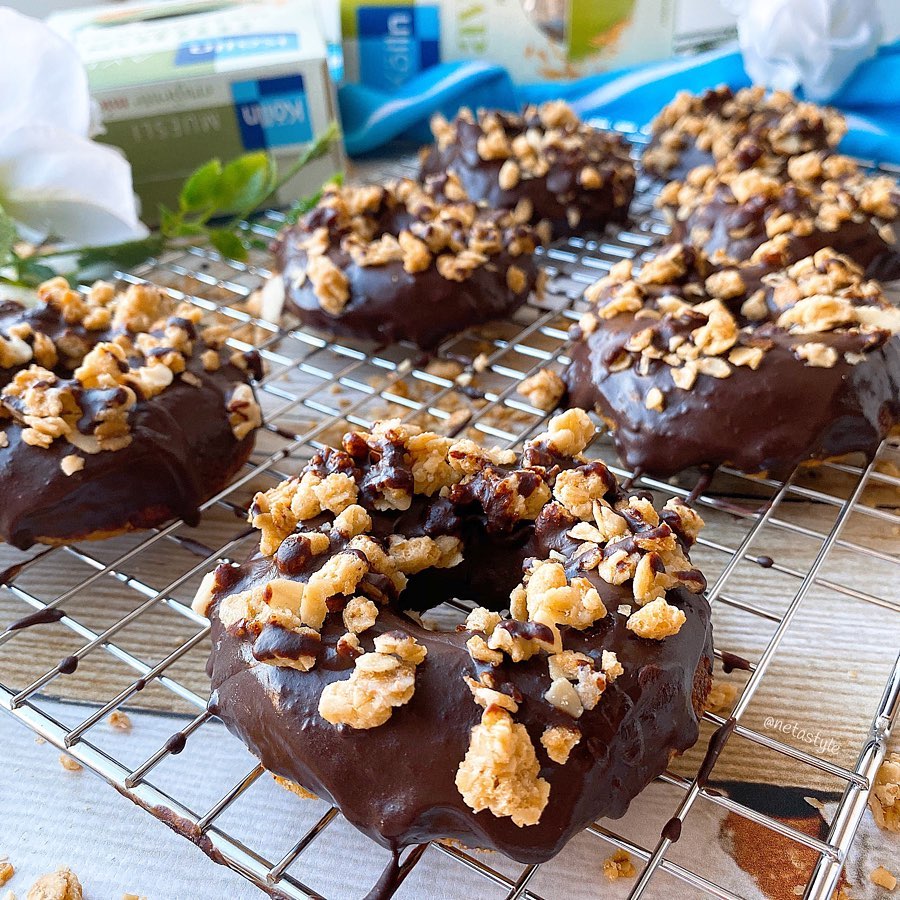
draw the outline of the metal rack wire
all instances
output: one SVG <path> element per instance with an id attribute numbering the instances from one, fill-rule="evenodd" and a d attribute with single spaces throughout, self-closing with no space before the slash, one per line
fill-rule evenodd
<path id="1" fill-rule="evenodd" d="M 241 518 L 255 490 L 264 490 L 298 469 L 314 450 L 353 426 L 369 426 L 374 419 L 395 414 L 431 428 L 515 447 L 541 429 L 547 415 L 515 393 L 519 381 L 543 367 L 558 368 L 566 362 L 568 326 L 580 316 L 580 291 L 622 257 L 642 258 L 666 229 L 654 213 L 648 185 L 641 185 L 632 227 L 591 239 L 574 238 L 542 253 L 550 279 L 545 300 L 529 302 L 512 320 L 452 336 L 429 358 L 410 346 L 369 347 L 264 322 L 256 316 L 251 293 L 268 273 L 263 254 L 243 265 L 194 248 L 168 254 L 122 279 L 151 280 L 233 326 L 231 344 L 238 349 L 258 348 L 267 369 L 257 389 L 267 422 L 251 461 L 234 483 L 206 503 L 200 528 L 188 533 L 180 522 L 128 540 L 33 550 L 0 575 L 5 590 L 30 609 L 65 608 L 60 624 L 73 635 L 78 670 L 63 676 L 59 664 L 40 665 L 32 677 L 11 681 L 3 660 L 17 651 L 23 632 L 0 633 L 0 707 L 107 780 L 131 800 L 178 828 L 208 853 L 266 891 L 293 898 L 321 896 L 304 881 L 304 862 L 311 848 L 341 816 L 332 808 L 298 834 L 292 847 L 280 856 L 264 846 L 249 846 L 228 832 L 224 816 L 265 773 L 260 764 L 220 790 L 218 799 L 204 810 L 192 807 L 153 782 L 160 762 L 190 746 L 196 732 L 209 726 L 204 671 L 209 625 L 190 610 L 189 600 L 200 577 L 219 560 L 243 558 L 254 542 Z M 728 742 L 741 741 L 838 785 L 842 796 L 823 839 L 696 783 L 696 761 L 661 778 L 681 796 L 671 814 L 685 822 L 697 803 L 714 804 L 815 854 L 803 896 L 823 900 L 833 893 L 900 707 L 900 661 L 889 641 L 882 660 L 887 677 L 880 698 L 873 696 L 855 760 L 837 762 L 757 727 L 751 710 L 778 656 L 816 591 L 877 609 L 893 627 L 900 623 L 900 603 L 889 586 L 897 581 L 900 557 L 871 543 L 858 525 L 898 530 L 900 515 L 878 503 L 878 491 L 900 492 L 900 445 L 887 441 L 869 464 L 829 463 L 822 467 L 827 487 L 796 473 L 783 484 L 724 470 L 697 501 L 709 524 L 697 548 L 710 579 L 709 598 L 717 615 L 743 617 L 760 635 L 759 649 L 731 714 L 735 724 Z M 176 708 L 195 710 L 179 734 L 136 765 L 111 756 L 91 734 L 111 711 L 135 701 L 151 685 L 170 695 Z M 698 894 L 734 900 L 735 893 L 675 857 L 670 840 L 661 836 L 655 846 L 639 844 L 606 821 L 587 829 L 593 839 L 629 852 L 643 864 L 629 896 L 650 896 L 664 872 Z M 126 674 L 112 697 L 95 697 L 97 709 L 74 726 L 61 723 L 46 707 L 56 679 L 77 679 L 85 667 L 105 654 Z M 511 875 L 494 861 L 458 847 L 435 844 L 432 850 L 473 871 L 508 898 L 539 898 L 534 885 L 539 866 L 518 866 Z M 80 599 L 104 590 L 115 600 L 108 620 L 93 624 L 77 614 Z M 747 588 L 746 568 L 780 578 L 776 605 Z M 179 635 L 174 645 L 144 653 L 139 639 L 150 621 Z M 644 477 L 637 484 L 664 497 L 689 495 L 692 484 Z M 838 556 L 889 574 L 863 581 L 843 576 L 847 564 L 831 565 Z M 804 542 L 800 556 L 774 560 L 756 554 L 788 540 Z M 600 438 L 591 450 L 624 476 L 607 439 Z M 261 238 L 273 236 L 281 221 L 275 213 L 250 226 Z M 401 874 L 409 875 L 425 853 L 424 845 L 406 853 Z M 799 500 L 821 512 L 810 520 L 793 514 Z M 709 729 L 720 729 L 729 719 L 707 712 Z"/>

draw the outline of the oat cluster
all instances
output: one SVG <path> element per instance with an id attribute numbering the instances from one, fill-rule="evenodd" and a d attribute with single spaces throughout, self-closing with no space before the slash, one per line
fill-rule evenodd
<path id="1" fill-rule="evenodd" d="M 577 184 L 582 191 L 589 192 L 611 189 L 616 207 L 627 203 L 634 177 L 634 169 L 624 142 L 616 135 L 600 131 L 582 122 L 567 103 L 558 100 L 526 107 L 522 115 L 480 110 L 475 116 L 470 109 L 462 109 L 452 123 L 439 114 L 432 118 L 431 127 L 439 150 L 444 151 L 459 143 L 462 129 L 477 128 L 476 151 L 482 161 L 499 163 L 498 186 L 505 191 L 515 191 L 522 182 L 546 178 L 557 166 L 576 171 Z M 566 209 L 570 227 L 577 228 L 581 220 L 581 209 L 573 202 Z"/>
<path id="2" fill-rule="evenodd" d="M 85 294 L 71 288 L 63 278 L 55 278 L 38 287 L 38 302 L 59 320 L 59 327 L 39 331 L 40 318 L 26 316 L 0 336 L 0 369 L 18 369 L 0 393 L 0 419 L 12 420 L 23 426 L 22 439 L 28 445 L 47 449 L 57 440 L 65 440 L 75 449 L 87 454 L 125 449 L 132 442 L 130 416 L 138 402 L 155 398 L 177 380 L 199 387 L 200 380 L 186 366 L 196 352 L 206 372 L 221 367 L 220 350 L 227 336 L 227 328 L 212 326 L 197 333 L 202 311 L 189 304 L 177 304 L 161 290 L 149 284 L 134 284 L 119 293 L 108 283 L 98 282 Z M 234 437 L 241 439 L 261 424 L 260 412 L 249 385 L 239 384 L 228 400 L 227 410 Z M 66 476 L 84 467 L 84 458 L 73 452 L 60 462 Z M 230 361 L 246 370 L 247 363 L 239 352 Z M 0 444 L 7 445 L 7 435 L 0 430 Z"/>
<path id="3" fill-rule="evenodd" d="M 428 665 L 427 650 L 412 637 L 395 631 L 375 634 L 371 651 L 360 642 L 377 624 L 382 607 L 400 598 L 409 576 L 429 568 L 451 568 L 461 563 L 465 549 L 458 538 L 374 534 L 373 517 L 380 511 L 409 509 L 416 495 L 464 508 L 480 504 L 488 530 L 507 530 L 545 515 L 562 523 L 575 549 L 534 560 L 510 596 L 508 617 L 480 606 L 470 613 L 464 626 L 466 647 L 480 674 L 463 680 L 483 713 L 455 779 L 466 804 L 525 825 L 539 821 L 551 786 L 540 777 L 537 753 L 524 726 L 514 721 L 521 700 L 498 668 L 540 656 L 546 663 L 545 702 L 570 718 L 571 724 L 547 727 L 540 740 L 549 760 L 564 766 L 582 739 L 577 720 L 598 706 L 607 687 L 625 672 L 615 653 L 605 650 L 595 656 L 564 649 L 564 628 L 584 630 L 609 616 L 625 616 L 627 628 L 640 638 L 659 641 L 678 633 L 686 615 L 666 599 L 668 591 L 681 587 L 697 594 L 706 585 L 685 554 L 704 524 L 696 512 L 674 499 L 658 512 L 647 497 L 626 497 L 605 465 L 582 456 L 596 430 L 585 412 L 572 409 L 553 418 L 545 431 L 518 453 L 433 434 L 394 419 L 344 436 L 341 448 L 322 450 L 301 474 L 254 498 L 249 519 L 260 532 L 260 554 L 271 558 L 278 577 L 228 593 L 235 580 L 223 566 L 203 579 L 193 608 L 206 616 L 216 600 L 219 623 L 231 633 L 251 639 L 253 656 L 260 663 L 308 671 L 316 665 L 325 621 L 339 618 L 345 632 L 335 649 L 354 663 L 350 676 L 329 682 L 319 696 L 319 713 L 329 723 L 360 729 L 377 728 L 414 697 L 417 667 Z M 607 610 L 597 588 L 605 585 L 629 601 Z"/>
<path id="4" fill-rule="evenodd" d="M 638 327 L 607 366 L 612 373 L 634 367 L 639 375 L 647 375 L 660 361 L 667 367 L 675 390 L 691 391 L 699 375 L 722 379 L 730 377 L 736 367 L 759 368 L 778 333 L 790 335 L 793 354 L 807 366 L 832 367 L 840 361 L 856 366 L 900 330 L 900 312 L 886 299 L 878 282 L 865 280 L 861 269 L 848 258 L 827 248 L 788 267 L 759 276 L 763 270 L 754 261 L 716 270 L 702 252 L 676 243 L 648 261 L 636 275 L 627 259 L 613 266 L 608 275 L 587 289 L 584 296 L 595 305 L 578 321 L 582 334 L 591 334 L 602 322 L 624 314 L 632 315 Z M 655 385 L 647 390 L 645 406 L 663 412 L 672 392 Z M 859 350 L 840 352 L 832 346 L 834 335 L 854 335 Z"/>
<path id="5" fill-rule="evenodd" d="M 461 283 L 504 251 L 513 259 L 533 253 L 537 239 L 527 224 L 527 209 L 508 212 L 485 212 L 468 200 L 458 181 L 449 180 L 444 190 L 449 202 L 440 202 L 411 179 L 400 179 L 381 185 L 329 186 L 315 209 L 307 216 L 300 229 L 288 235 L 306 253 L 306 264 L 293 283 L 299 289 L 308 281 L 322 309 L 337 317 L 351 299 L 351 288 L 346 269 L 351 263 L 363 268 L 400 264 L 408 274 L 424 273 L 433 266 L 442 278 Z M 519 294 L 527 288 L 526 270 L 512 262 L 506 272 L 509 289 Z"/>
<path id="6" fill-rule="evenodd" d="M 643 156 L 644 168 L 663 178 L 681 163 L 683 153 L 693 148 L 711 156 L 720 171 L 741 171 L 752 167 L 773 174 L 783 173 L 789 157 L 835 147 L 846 132 L 846 122 L 836 110 L 797 100 L 787 91 L 768 92 L 762 87 L 745 88 L 735 92 L 724 86 L 696 95 L 681 91 L 660 113 L 652 124 L 653 141 Z"/>

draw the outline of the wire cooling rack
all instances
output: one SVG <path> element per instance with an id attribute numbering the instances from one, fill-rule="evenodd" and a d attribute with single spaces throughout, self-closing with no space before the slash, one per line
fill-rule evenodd
<path id="1" fill-rule="evenodd" d="M 203 806 L 170 793 L 155 779 L 163 762 L 178 753 L 189 754 L 198 731 L 211 727 L 204 670 L 210 627 L 189 606 L 200 577 L 219 561 L 246 557 L 256 540 L 244 522 L 251 496 L 297 471 L 315 450 L 353 428 L 393 414 L 433 429 L 510 447 L 540 432 L 548 415 L 515 392 L 519 381 L 544 367 L 559 369 L 567 362 L 567 329 L 582 311 L 581 291 L 621 258 L 643 259 L 665 231 L 648 185 L 640 183 L 631 228 L 588 239 L 574 238 L 541 253 L 550 280 L 545 298 L 529 302 L 512 319 L 452 336 L 430 357 L 409 346 L 370 347 L 259 320 L 252 293 L 268 273 L 264 253 L 243 265 L 196 248 L 170 253 L 132 273 L 120 273 L 124 281 L 152 280 L 231 326 L 235 349 L 258 348 L 267 370 L 257 389 L 267 422 L 249 464 L 234 483 L 207 503 L 198 529 L 175 522 L 158 530 L 95 544 L 32 549 L 26 555 L 2 547 L 4 608 L 21 614 L 50 607 L 66 610 L 58 626 L 78 667 L 73 673 L 46 649 L 47 628 L 0 633 L 0 706 L 222 862 L 275 896 L 320 897 L 306 880 L 315 847 L 342 817 L 333 808 L 301 827 L 287 853 L 238 837 L 230 815 L 266 773 L 258 764 L 229 784 L 212 785 L 216 800 Z M 900 658 L 895 657 L 900 614 L 898 536 L 900 532 L 900 447 L 889 439 L 870 463 L 834 462 L 796 472 L 783 483 L 723 470 L 696 501 L 708 524 L 694 555 L 709 577 L 719 659 L 738 648 L 751 657 L 747 671 L 739 673 L 736 695 L 718 712 L 707 712 L 700 743 L 660 779 L 673 792 L 673 809 L 663 811 L 691 826 L 690 812 L 701 804 L 713 804 L 737 821 L 773 833 L 808 856 L 801 895 L 824 900 L 835 890 L 900 705 Z M 664 837 L 643 844 L 605 820 L 586 830 L 601 854 L 624 848 L 639 864 L 630 897 L 671 895 L 673 877 L 680 896 L 738 897 Z M 712 788 L 717 777 L 766 781 L 829 789 L 840 801 L 818 836 Z M 102 747 L 97 726 L 114 710 L 143 702 L 188 716 L 183 728 L 145 760 L 125 760 Z M 401 875 L 408 876 L 427 851 L 477 873 L 492 896 L 541 898 L 539 866 L 519 866 L 455 846 L 436 844 L 406 851 Z M 708 739 L 727 723 L 730 735 L 710 786 L 700 786 L 695 777 Z M 49 709 L 54 693 L 93 701 L 92 713 L 73 725 Z M 637 483 L 664 499 L 691 493 L 691 480 L 642 478 Z M 601 436 L 588 452 L 604 459 L 623 477 L 608 438 Z M 847 669 L 848 640 L 866 644 L 860 674 Z M 805 700 L 784 705 L 779 687 L 792 673 Z M 262 238 L 273 237 L 281 221 L 274 212 L 249 227 Z M 846 704 L 834 691 L 857 680 Z M 393 163 L 378 173 L 401 174 L 409 163 Z M 817 727 L 831 737 L 811 742 L 807 736 Z"/>

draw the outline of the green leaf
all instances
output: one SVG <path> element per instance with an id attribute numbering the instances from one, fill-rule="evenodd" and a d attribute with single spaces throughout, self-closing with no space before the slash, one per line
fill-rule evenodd
<path id="1" fill-rule="evenodd" d="M 5 265 L 13 258 L 13 249 L 18 238 L 18 234 L 15 224 L 12 219 L 4 209 L 0 205 L 0 265 Z"/>
<path id="2" fill-rule="evenodd" d="M 164 240 L 161 235 L 152 235 L 144 239 L 113 245 L 85 248 L 78 253 L 78 266 L 82 269 L 99 265 L 108 265 L 123 269 L 130 269 L 159 254 L 163 248 Z"/>
<path id="3" fill-rule="evenodd" d="M 216 200 L 216 214 L 239 213 L 248 214 L 266 199 L 273 182 L 273 163 L 266 152 L 255 152 L 240 156 L 230 162 L 223 168 L 219 182 Z"/>
<path id="4" fill-rule="evenodd" d="M 209 229 L 209 240 L 212 245 L 222 256 L 239 261 L 244 261 L 247 257 L 247 249 L 240 236 L 231 230 L 221 228 L 221 229 Z"/>
<path id="5" fill-rule="evenodd" d="M 222 165 L 219 159 L 213 159 L 196 169 L 189 177 L 182 188 L 179 198 L 180 209 L 184 212 L 204 212 L 218 207 L 221 188 L 221 180 L 223 173 Z"/>
<path id="6" fill-rule="evenodd" d="M 16 262 L 16 279 L 18 283 L 30 287 L 36 287 L 42 283 L 52 278 L 56 277 L 58 273 L 54 269 L 47 265 L 31 259 L 18 259 Z"/>

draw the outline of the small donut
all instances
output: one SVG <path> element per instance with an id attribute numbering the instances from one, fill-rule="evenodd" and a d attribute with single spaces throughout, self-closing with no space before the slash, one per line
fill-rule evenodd
<path id="1" fill-rule="evenodd" d="M 711 683 L 711 626 L 704 578 L 686 556 L 703 522 L 695 511 L 673 499 L 658 512 L 647 493 L 628 496 L 604 464 L 581 455 L 596 431 L 585 412 L 576 409 L 560 415 L 519 453 L 422 432 L 397 420 L 345 435 L 341 449 L 325 448 L 295 477 L 254 499 L 249 519 L 261 532 L 260 550 L 242 565 L 223 564 L 204 578 L 193 607 L 212 621 L 211 708 L 273 774 L 337 805 L 350 823 L 392 850 L 429 840 L 452 839 L 471 847 L 498 849 L 521 862 L 538 863 L 557 853 L 571 836 L 601 816 L 621 817 L 634 796 L 698 738 L 699 721 Z M 427 630 L 416 613 L 458 597 L 480 604 L 455 631 Z"/>
<path id="2" fill-rule="evenodd" d="M 274 248 L 279 271 L 266 285 L 267 300 L 276 304 L 279 296 L 287 299 L 287 307 L 307 326 L 350 337 L 389 343 L 405 340 L 428 349 L 453 332 L 513 313 L 542 282 L 532 254 L 537 243 L 533 231 L 512 213 L 481 211 L 472 202 L 439 203 L 412 180 L 398 180 L 382 186 L 328 187 L 317 206 L 298 223 L 281 233 Z"/>
<path id="3" fill-rule="evenodd" d="M 865 268 L 870 276 L 888 280 L 900 277 L 900 254 L 897 250 L 900 233 L 900 189 L 892 176 L 869 177 L 849 157 L 813 151 L 787 160 L 786 176 L 770 176 L 755 168 L 719 175 L 712 166 L 700 166 L 689 173 L 684 182 L 672 181 L 664 187 L 657 200 L 671 226 L 671 243 L 688 243 L 703 250 L 714 264 L 723 266 L 750 259 L 786 266 L 827 247 L 846 255 Z"/>
<path id="4" fill-rule="evenodd" d="M 229 332 L 226 326 L 199 327 L 201 310 L 189 304 L 177 304 L 154 285 L 134 284 L 118 294 L 112 285 L 99 281 L 84 295 L 59 278 L 43 283 L 32 309 L 11 301 L 0 303 L 0 473 L 5 492 L 0 508 L 0 538 L 17 547 L 98 539 L 137 529 L 154 527 L 176 516 L 196 525 L 201 504 L 220 490 L 249 457 L 261 416 L 248 377 L 260 365 L 257 354 L 232 353 L 223 346 Z"/>
<path id="5" fill-rule="evenodd" d="M 593 306 L 572 329 L 575 342 L 563 377 L 571 406 L 597 410 L 612 429 L 620 456 L 631 468 L 665 477 L 692 466 L 728 464 L 746 473 L 767 473 L 778 478 L 787 477 L 800 462 L 860 451 L 871 457 L 894 424 L 900 421 L 900 311 L 886 300 L 877 282 L 864 280 L 861 267 L 827 247 L 783 270 L 750 261 L 734 267 L 714 268 L 700 251 L 675 244 L 646 263 L 638 275 L 633 275 L 630 261 L 621 262 L 584 293 Z"/>
<path id="6" fill-rule="evenodd" d="M 521 115 L 496 111 L 478 111 L 477 118 L 467 109 L 463 109 L 451 124 L 438 115 L 431 121 L 436 143 L 424 151 L 420 177 L 430 190 L 451 200 L 467 197 L 490 208 L 517 209 L 536 225 L 544 242 L 577 232 L 602 231 L 608 223 L 625 223 L 635 187 L 635 170 L 626 141 L 617 133 L 601 131 L 581 122 L 572 109 L 563 101 L 551 101 L 538 106 L 528 106 Z"/>
<path id="7" fill-rule="evenodd" d="M 713 165 L 721 171 L 739 171 L 757 167 L 768 174 L 784 173 L 789 158 L 812 151 L 828 151 L 835 147 L 846 132 L 846 121 L 835 109 L 797 100 L 787 91 L 774 91 L 768 94 L 763 87 L 745 88 L 735 92 L 725 85 L 695 95 L 682 91 L 657 115 L 651 126 L 651 141 L 641 157 L 645 172 L 664 180 L 684 178 L 691 169 L 703 165 Z"/>

